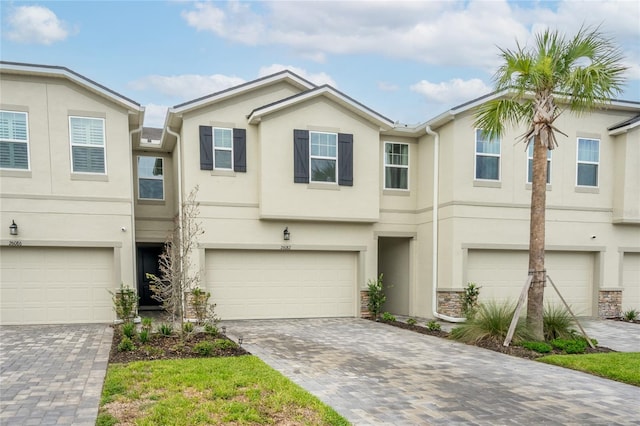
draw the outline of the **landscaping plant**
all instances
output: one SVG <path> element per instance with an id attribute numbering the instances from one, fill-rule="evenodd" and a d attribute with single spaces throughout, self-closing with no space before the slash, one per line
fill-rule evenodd
<path id="1" fill-rule="evenodd" d="M 426 326 L 429 331 L 441 331 L 441 324 L 434 320 L 431 320 L 426 323 Z"/>
<path id="2" fill-rule="evenodd" d="M 622 314 L 622 318 L 627 321 L 632 322 L 637 319 L 639 314 L 637 310 L 633 309 L 625 310 Z"/>
<path id="3" fill-rule="evenodd" d="M 480 304 L 474 316 L 469 320 L 452 329 L 450 335 L 453 339 L 469 343 L 476 343 L 485 340 L 489 340 L 498 343 L 502 343 L 506 337 L 515 309 L 515 304 L 506 302 L 502 303 L 492 302 Z M 514 342 L 525 340 L 529 340 L 530 334 L 525 325 L 524 321 L 519 321 L 516 327 L 513 338 Z"/>
<path id="4" fill-rule="evenodd" d="M 368 309 L 373 318 L 377 320 L 379 317 L 382 307 L 386 300 L 386 297 L 384 293 L 383 278 L 383 274 L 380 274 L 377 279 L 370 279 L 367 284 L 368 288 Z"/>
<path id="5" fill-rule="evenodd" d="M 122 331 L 123 335 L 133 340 L 136 335 L 136 326 L 134 322 L 125 322 L 122 327 Z"/>
<path id="6" fill-rule="evenodd" d="M 472 319 L 478 307 L 478 300 L 480 292 L 481 287 L 474 283 L 470 282 L 465 289 L 465 293 L 461 295 L 462 312 L 466 319 Z"/>
<path id="7" fill-rule="evenodd" d="M 119 290 L 115 292 L 109 291 L 112 296 L 113 305 L 118 319 L 126 321 L 134 318 L 137 312 L 139 298 L 134 289 L 121 283 Z"/>
<path id="8" fill-rule="evenodd" d="M 413 318 L 408 318 L 406 322 L 409 325 L 413 326 L 417 324 L 417 320 Z"/>
<path id="9" fill-rule="evenodd" d="M 543 323 L 544 337 L 547 342 L 559 338 L 564 338 L 571 337 L 575 331 L 571 328 L 575 325 L 575 321 L 569 312 L 564 306 L 558 305 L 546 305 L 543 317 Z"/>
<path id="10" fill-rule="evenodd" d="M 396 321 L 396 317 L 390 313 L 388 312 L 384 312 L 382 316 L 382 320 L 386 322 L 394 322 Z"/>

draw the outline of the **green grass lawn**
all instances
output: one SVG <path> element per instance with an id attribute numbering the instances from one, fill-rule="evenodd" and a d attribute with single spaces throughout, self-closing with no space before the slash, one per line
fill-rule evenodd
<path id="1" fill-rule="evenodd" d="M 640 352 L 630 353 L 612 352 L 610 353 L 587 354 L 573 355 L 555 355 L 539 358 L 538 361 L 573 369 L 589 373 L 610 379 L 637 386 L 640 386 Z"/>
<path id="2" fill-rule="evenodd" d="M 343 425 L 350 424 L 332 409 L 254 356 L 182 359 L 176 360 L 135 362 L 127 364 L 111 364 L 108 368 L 103 390 L 97 425 L 112 425 L 125 421 L 139 425 L 157 425 L 162 424 L 183 425 L 232 424 Z"/>

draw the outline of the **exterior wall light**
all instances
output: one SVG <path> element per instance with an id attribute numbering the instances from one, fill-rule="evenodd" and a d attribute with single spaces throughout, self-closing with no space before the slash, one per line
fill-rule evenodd
<path id="1" fill-rule="evenodd" d="M 285 241 L 289 241 L 290 239 L 290 233 L 287 226 L 284 230 L 283 233 L 283 238 Z"/>
<path id="2" fill-rule="evenodd" d="M 12 224 L 9 227 L 10 231 L 10 235 L 18 235 L 18 225 L 14 222 L 16 221 L 12 220 Z"/>

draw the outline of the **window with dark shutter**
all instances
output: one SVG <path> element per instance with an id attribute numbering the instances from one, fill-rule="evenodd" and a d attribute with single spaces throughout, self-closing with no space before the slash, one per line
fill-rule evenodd
<path id="1" fill-rule="evenodd" d="M 200 170 L 213 170 L 213 134 L 211 126 L 199 126 L 200 138 Z"/>
<path id="2" fill-rule="evenodd" d="M 246 129 L 233 128 L 233 159 L 234 171 L 239 172 L 247 172 L 246 163 Z"/>
<path id="3" fill-rule="evenodd" d="M 344 186 L 353 186 L 353 134 L 346 134 L 338 133 L 338 164 L 339 168 L 338 175 L 338 184 Z"/>
<path id="4" fill-rule="evenodd" d="M 309 131 L 294 129 L 294 183 L 309 183 Z"/>

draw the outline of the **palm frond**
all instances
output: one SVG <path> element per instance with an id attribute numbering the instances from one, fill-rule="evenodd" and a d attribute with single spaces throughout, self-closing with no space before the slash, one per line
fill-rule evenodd
<path id="1" fill-rule="evenodd" d="M 517 125 L 527 121 L 531 114 L 530 102 L 522 101 L 517 98 L 497 99 L 487 102 L 480 106 L 476 114 L 475 126 L 484 130 L 489 138 L 500 137 L 504 134 L 505 124 Z"/>

